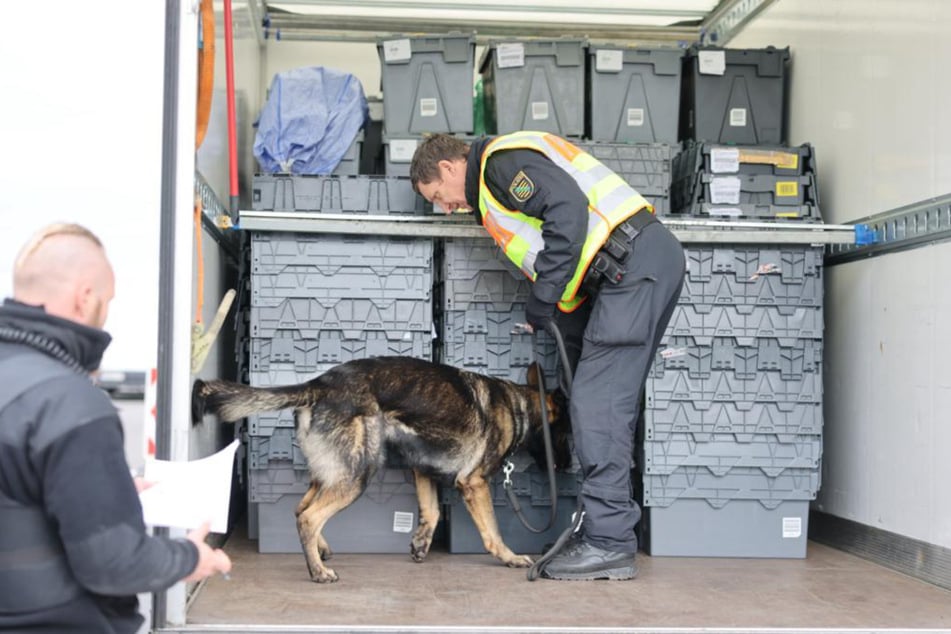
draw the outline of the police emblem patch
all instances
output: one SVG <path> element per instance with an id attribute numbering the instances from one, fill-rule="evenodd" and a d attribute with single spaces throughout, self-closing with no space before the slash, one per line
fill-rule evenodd
<path id="1" fill-rule="evenodd" d="M 520 202 L 526 202 L 535 192 L 535 186 L 533 182 L 523 171 L 519 171 L 514 178 L 509 188 L 509 191 L 515 199 Z"/>

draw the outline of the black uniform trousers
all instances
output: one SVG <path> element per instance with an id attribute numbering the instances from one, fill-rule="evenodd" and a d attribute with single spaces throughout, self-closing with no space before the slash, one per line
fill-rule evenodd
<path id="1" fill-rule="evenodd" d="M 619 284 L 602 283 L 596 296 L 573 313 L 559 313 L 557 322 L 563 333 L 570 362 L 575 369 L 570 397 L 570 412 L 575 449 L 583 475 L 581 491 L 585 509 L 584 539 L 597 547 L 617 552 L 636 552 L 638 546 L 634 529 L 642 513 L 634 499 L 631 482 L 635 432 L 640 413 L 640 396 L 656 352 L 681 292 L 685 271 L 685 256 L 681 244 L 663 224 L 656 222 L 645 227 L 632 241 L 632 254 L 627 258 L 625 275 Z"/>

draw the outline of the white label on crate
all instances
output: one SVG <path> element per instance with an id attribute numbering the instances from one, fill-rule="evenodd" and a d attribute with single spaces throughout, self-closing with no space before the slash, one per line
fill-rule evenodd
<path id="1" fill-rule="evenodd" d="M 521 43 L 508 43 L 504 44 L 500 44 L 496 47 L 497 63 L 498 68 L 505 68 L 520 67 L 524 66 L 524 45 Z"/>
<path id="2" fill-rule="evenodd" d="M 384 41 L 382 47 L 383 47 L 384 59 L 385 62 L 395 62 L 411 59 L 411 41 L 407 38 L 403 39 Z"/>
<path id="3" fill-rule="evenodd" d="M 627 127 L 640 127 L 644 125 L 644 108 L 629 108 L 627 111 Z"/>
<path id="4" fill-rule="evenodd" d="M 710 184 L 710 202 L 714 204 L 739 204 L 741 182 L 738 177 L 728 177 L 712 177 Z"/>
<path id="5" fill-rule="evenodd" d="M 409 533 L 413 531 L 414 518 L 414 514 L 410 512 L 400 512 L 398 511 L 393 513 L 393 532 L 402 533 Z"/>
<path id="6" fill-rule="evenodd" d="M 437 115 L 438 109 L 438 100 L 435 98 L 422 98 L 419 100 L 420 110 L 420 117 L 432 117 Z"/>
<path id="7" fill-rule="evenodd" d="M 389 140 L 389 156 L 391 162 L 411 162 L 413 156 L 418 145 L 418 139 L 399 139 L 399 140 Z"/>
<path id="8" fill-rule="evenodd" d="M 666 348 L 659 353 L 663 359 L 669 359 L 684 356 L 686 356 L 687 352 L 686 348 Z"/>
<path id="9" fill-rule="evenodd" d="M 623 50 L 613 50 L 599 49 L 596 53 L 596 70 L 600 72 L 621 72 L 623 65 Z"/>
<path id="10" fill-rule="evenodd" d="M 707 207 L 703 210 L 711 216 L 737 217 L 742 215 L 742 211 L 740 208 L 732 207 Z"/>
<path id="11" fill-rule="evenodd" d="M 802 517 L 784 517 L 782 520 L 782 535 L 784 539 L 790 538 L 797 539 L 802 536 Z"/>
<path id="12" fill-rule="evenodd" d="M 549 117 L 549 105 L 547 101 L 531 102 L 531 112 L 533 120 L 547 120 Z"/>
<path id="13" fill-rule="evenodd" d="M 729 114 L 730 126 L 735 127 L 745 127 L 747 124 L 747 110 L 744 108 L 731 108 Z"/>
<path id="14" fill-rule="evenodd" d="M 711 161 L 711 171 L 714 173 L 736 173 L 739 169 L 739 163 L 740 153 L 738 148 L 713 148 L 710 153 Z"/>
<path id="15" fill-rule="evenodd" d="M 698 69 L 700 74 L 717 75 L 723 75 L 725 72 L 725 51 L 721 50 L 701 50 L 698 56 Z"/>

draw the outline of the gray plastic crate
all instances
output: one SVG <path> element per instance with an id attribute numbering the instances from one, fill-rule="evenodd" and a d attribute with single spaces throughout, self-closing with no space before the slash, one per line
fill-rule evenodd
<path id="1" fill-rule="evenodd" d="M 292 298 L 283 300 L 275 299 L 273 306 L 256 306 L 251 308 L 251 334 L 253 338 L 272 339 L 281 331 L 293 331 L 302 339 L 323 340 L 328 333 L 331 339 L 361 339 L 361 333 L 369 330 L 384 332 L 389 341 L 411 341 L 415 332 L 432 332 L 432 302 L 428 300 L 404 299 L 325 299 Z"/>
<path id="2" fill-rule="evenodd" d="M 592 45 L 588 48 L 587 87 L 587 138 L 599 141 L 618 141 L 638 143 L 677 143 L 678 135 L 683 50 L 674 48 L 646 49 L 599 45 Z"/>
<path id="3" fill-rule="evenodd" d="M 388 131 L 383 134 L 384 172 L 387 176 L 408 177 L 413 156 L 420 142 L 424 139 L 426 135 L 415 135 L 392 133 Z M 479 137 L 457 134 L 453 135 L 468 144 Z"/>
<path id="4" fill-rule="evenodd" d="M 668 336 L 766 337 L 784 339 L 821 339 L 823 330 L 822 307 L 769 306 L 689 305 L 678 304 L 674 310 L 662 343 L 666 344 Z"/>
<path id="5" fill-rule="evenodd" d="M 534 554 L 543 552 L 544 546 L 553 542 L 572 523 L 572 516 L 576 509 L 577 497 L 580 486 L 579 476 L 574 473 L 556 473 L 557 504 L 555 525 L 542 533 L 532 533 L 523 526 L 511 507 L 502 484 L 503 478 L 500 474 L 493 478 L 489 485 L 500 533 L 506 545 L 518 554 Z M 443 489 L 442 499 L 445 506 L 445 521 L 447 526 L 448 550 L 454 554 L 486 553 L 483 542 L 458 491 L 447 487 Z M 512 473 L 512 488 L 529 523 L 538 528 L 545 526 L 550 516 L 551 498 L 547 473 L 540 471 L 533 465 L 525 471 Z"/>
<path id="6" fill-rule="evenodd" d="M 820 370 L 822 366 L 822 340 L 804 339 L 782 342 L 777 339 L 762 338 L 702 337 L 668 337 L 666 344 L 656 353 L 650 376 L 657 376 L 666 371 L 685 371 L 691 377 L 711 377 L 715 371 L 728 370 L 738 377 L 754 378 L 765 372 L 778 372 L 781 379 L 797 379 Z"/>
<path id="7" fill-rule="evenodd" d="M 473 34 L 452 33 L 443 35 L 412 36 L 394 35 L 376 41 L 381 67 L 385 129 L 392 133 L 421 133 L 426 132 L 469 133 L 473 132 L 473 79 L 475 40 Z"/>
<path id="8" fill-rule="evenodd" d="M 272 412 L 255 415 L 248 417 L 248 436 L 256 436 L 269 437 L 273 435 L 276 429 L 294 429 L 294 419 L 292 410 L 283 410 L 279 412 Z"/>
<path id="9" fill-rule="evenodd" d="M 491 134 L 503 134 L 521 130 L 535 130 L 555 133 L 562 136 L 579 137 L 584 134 L 585 110 L 585 64 L 584 51 L 587 41 L 583 39 L 564 38 L 549 40 L 521 40 L 489 41 L 478 65 L 483 79 L 486 129 Z"/>
<path id="10" fill-rule="evenodd" d="M 416 529 L 418 505 L 412 471 L 393 469 L 385 469 L 379 471 L 362 496 L 349 506 L 332 517 L 325 526 L 322 534 L 334 553 L 387 553 L 408 555 L 412 532 Z M 258 521 L 259 527 L 258 550 L 263 553 L 302 553 L 296 525 L 295 510 L 302 496 L 292 494 L 281 496 L 273 501 L 258 503 Z"/>
<path id="11" fill-rule="evenodd" d="M 774 434 L 779 442 L 794 442 L 803 435 L 817 435 L 822 432 L 823 416 L 821 403 L 757 403 L 674 401 L 661 402 L 658 398 L 648 395 L 650 403 L 644 410 L 644 429 L 645 441 L 664 441 L 673 434 L 689 434 L 696 442 L 708 442 L 727 433 L 735 442 L 748 442 L 757 435 Z"/>
<path id="12" fill-rule="evenodd" d="M 647 507 L 640 523 L 643 529 L 643 549 L 651 556 L 772 558 L 805 558 L 807 550 L 809 501 L 784 501 L 767 505 L 755 500 L 734 500 L 721 507 L 716 507 L 704 500 L 682 499 L 664 507 Z"/>
<path id="13" fill-rule="evenodd" d="M 756 144 L 785 144 L 786 78 L 789 48 L 743 49 L 725 49 L 713 47 L 691 47 L 684 56 L 683 96 L 681 130 L 681 138 L 708 141 L 716 143 Z"/>
<path id="14" fill-rule="evenodd" d="M 688 203 L 706 203 L 711 205 L 800 206 L 807 204 L 818 205 L 818 195 L 815 185 L 815 177 L 812 173 L 799 176 L 777 176 L 766 174 L 743 174 L 721 175 L 701 173 L 697 182 L 699 186 L 694 190 L 695 197 L 692 201 L 688 199 Z"/>
<path id="15" fill-rule="evenodd" d="M 267 211 L 307 211 L 329 213 L 427 215 L 432 214 L 432 206 L 414 192 L 408 178 L 376 176 L 290 176 L 257 174 L 253 177 L 252 192 L 252 209 Z"/>
<path id="16" fill-rule="evenodd" d="M 668 403 L 672 401 L 691 401 L 701 406 L 708 403 L 726 401 L 747 405 L 753 403 L 822 403 L 822 372 L 805 373 L 796 378 L 783 378 L 778 371 L 764 371 L 752 378 L 740 378 L 731 370 L 713 370 L 706 376 L 691 376 L 688 370 L 666 370 L 655 365 L 646 382 L 647 406 L 652 407 L 657 403 Z"/>
<path id="17" fill-rule="evenodd" d="M 406 269 L 428 269 L 432 268 L 434 247 L 432 239 L 365 236 L 346 236 L 281 232 L 253 232 L 251 238 L 251 274 L 268 275 L 287 271 L 309 273 L 312 269 L 328 275 L 346 267 L 366 267 L 383 276 Z"/>
<path id="18" fill-rule="evenodd" d="M 367 266 L 331 266 L 299 265 L 287 267 L 279 273 L 265 274 L 252 274 L 252 294 L 251 298 L 252 314 L 255 307 L 274 307 L 289 298 L 302 298 L 318 300 L 324 305 L 336 305 L 338 298 L 345 297 L 378 301 L 399 300 L 430 301 L 432 290 L 432 268 L 401 267 L 394 270 Z"/>
<path id="19" fill-rule="evenodd" d="M 814 147 L 808 143 L 797 146 L 767 145 L 750 146 L 738 145 L 722 145 L 687 140 L 683 145 L 683 149 L 676 159 L 681 163 L 678 168 L 680 174 L 685 174 L 705 172 L 711 174 L 750 174 L 784 176 L 798 176 L 816 172 Z"/>
<path id="20" fill-rule="evenodd" d="M 821 306 L 823 298 L 823 277 L 808 277 L 799 282 L 784 283 L 778 275 L 762 275 L 752 280 L 730 275 L 718 275 L 712 279 L 704 281 L 692 280 L 688 274 L 683 286 L 679 302 L 683 304 L 711 304 L 777 306 Z"/>
<path id="21" fill-rule="evenodd" d="M 715 506 L 723 506 L 733 500 L 759 500 L 769 502 L 781 502 L 787 500 L 814 500 L 821 481 L 819 469 L 785 469 L 778 475 L 768 475 L 763 469 L 752 467 L 736 467 L 723 475 L 716 475 L 708 466 L 685 466 L 675 469 L 672 473 L 661 475 L 644 474 L 643 479 L 643 494 L 644 506 L 668 506 L 676 500 L 691 499 L 704 500 Z"/>
<path id="22" fill-rule="evenodd" d="M 251 385 L 258 386 L 290 385 L 307 381 L 343 362 L 358 359 L 381 356 L 407 356 L 427 360 L 433 360 L 431 331 L 404 332 L 397 338 L 392 338 L 388 332 L 365 331 L 356 333 L 349 339 L 329 339 L 326 335 L 343 334 L 323 331 L 318 339 L 303 339 L 298 331 L 278 331 L 273 338 L 265 339 L 256 338 L 251 340 L 249 380 Z"/>
<path id="23" fill-rule="evenodd" d="M 524 322 L 524 307 L 520 306 L 513 312 L 487 310 L 471 307 L 465 311 L 455 311 L 444 313 L 438 317 L 440 328 L 436 357 L 439 362 L 483 374 L 521 383 L 525 382 L 527 368 L 534 361 L 539 360 L 546 377 L 546 385 L 551 388 L 557 385 L 558 356 L 555 342 L 546 334 L 540 334 L 537 346 L 532 335 L 511 333 L 515 322 Z"/>
<path id="24" fill-rule="evenodd" d="M 434 300 L 436 305 L 446 311 L 468 310 L 472 304 L 478 304 L 485 308 L 502 311 L 512 311 L 520 309 L 524 316 L 524 305 L 518 307 L 514 304 L 525 304 L 531 292 L 531 284 L 520 272 L 517 278 L 507 271 L 493 271 L 489 270 L 475 274 L 472 279 L 449 279 L 437 284 L 434 290 Z"/>
<path id="25" fill-rule="evenodd" d="M 663 475 L 672 473 L 679 468 L 688 466 L 705 467 L 716 476 L 725 475 L 736 467 L 753 467 L 761 469 L 767 476 L 777 476 L 787 469 L 819 469 L 822 452 L 822 437 L 818 435 L 803 435 L 790 442 L 780 442 L 773 434 L 757 434 L 746 442 L 737 442 L 733 439 L 715 437 L 707 442 L 696 442 L 689 433 L 675 433 L 662 440 L 643 442 L 642 457 L 637 461 L 644 474 Z"/>
<path id="26" fill-rule="evenodd" d="M 480 272 L 491 271 L 506 271 L 514 278 L 523 280 L 527 286 L 528 281 L 518 268 L 509 260 L 495 243 L 487 240 L 466 238 L 446 238 L 439 243 L 439 263 L 437 280 L 473 280 Z"/>
<path id="27" fill-rule="evenodd" d="M 353 142 L 332 173 L 335 176 L 341 176 L 358 175 L 360 172 L 360 161 L 364 137 L 362 129 Z"/>
<path id="28" fill-rule="evenodd" d="M 685 247 L 687 260 L 687 277 L 694 282 L 704 282 L 711 281 L 723 274 L 735 276 L 736 281 L 752 283 L 765 276 L 778 279 L 785 284 L 801 283 L 807 278 L 821 276 L 824 250 L 820 247 L 804 246 L 753 246 L 737 245 L 709 246 L 690 244 Z"/>
<path id="29" fill-rule="evenodd" d="M 659 143 L 646 143 L 634 144 L 589 141 L 575 143 L 579 148 L 592 155 L 607 167 L 623 178 L 626 182 L 643 196 L 669 196 L 672 179 L 672 160 L 678 151 L 675 146 Z"/>
<path id="30" fill-rule="evenodd" d="M 815 205 L 803 205 L 799 206 L 783 205 L 761 205 L 749 204 L 727 205 L 716 205 L 708 203 L 698 203 L 675 211 L 677 214 L 698 217 L 709 217 L 719 220 L 754 219 L 766 219 L 795 222 L 821 222 L 821 210 Z"/>

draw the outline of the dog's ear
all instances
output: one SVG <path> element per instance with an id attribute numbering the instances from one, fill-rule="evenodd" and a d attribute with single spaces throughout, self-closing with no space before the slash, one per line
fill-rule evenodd
<path id="1" fill-rule="evenodd" d="M 530 387 L 537 388 L 542 381 L 542 369 L 538 362 L 532 362 L 528 368 L 527 373 L 527 383 Z"/>

